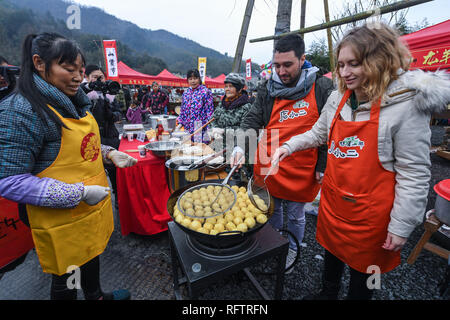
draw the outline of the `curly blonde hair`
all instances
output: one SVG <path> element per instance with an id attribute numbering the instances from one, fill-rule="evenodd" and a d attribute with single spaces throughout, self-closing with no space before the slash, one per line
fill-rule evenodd
<path id="1" fill-rule="evenodd" d="M 366 75 L 366 79 L 362 84 L 362 90 L 371 101 L 382 97 L 390 83 L 399 77 L 398 71 L 401 69 L 407 71 L 412 61 L 410 52 L 406 45 L 400 40 L 399 35 L 394 29 L 382 23 L 375 24 L 367 24 L 353 29 L 348 32 L 339 43 L 336 49 L 336 56 L 338 59 L 341 48 L 347 45 L 351 46 L 356 58 L 361 64 Z M 339 66 L 336 65 L 336 73 L 338 81 L 338 88 L 341 93 L 345 92 L 348 88 L 339 73 Z"/>

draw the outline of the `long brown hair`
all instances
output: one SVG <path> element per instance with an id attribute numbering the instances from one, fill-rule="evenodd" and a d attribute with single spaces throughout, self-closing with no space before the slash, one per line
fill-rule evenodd
<path id="1" fill-rule="evenodd" d="M 382 23 L 366 24 L 362 26 L 354 28 L 345 35 L 338 45 L 336 51 L 336 56 L 338 59 L 341 48 L 347 45 L 351 47 L 358 61 L 362 64 L 366 77 L 365 81 L 362 84 L 362 89 L 370 100 L 381 98 L 385 92 L 390 83 L 398 78 L 400 69 L 408 71 L 411 61 L 411 55 L 406 45 L 400 40 L 399 35 L 394 29 Z M 336 71 L 339 91 L 343 93 L 347 90 L 347 86 L 339 73 L 339 67 L 337 64 Z"/>

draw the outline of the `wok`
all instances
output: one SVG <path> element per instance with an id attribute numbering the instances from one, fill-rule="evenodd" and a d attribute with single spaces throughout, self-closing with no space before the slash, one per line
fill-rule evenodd
<path id="1" fill-rule="evenodd" d="M 198 232 L 185 227 L 182 225 L 176 222 L 173 216 L 175 206 L 179 197 L 184 191 L 193 186 L 207 182 L 212 182 L 221 183 L 223 180 L 208 180 L 190 184 L 172 193 L 167 202 L 167 208 L 170 215 L 175 224 L 185 232 L 185 233 L 194 238 L 199 242 L 204 245 L 215 248 L 229 248 L 242 242 L 253 235 L 261 229 L 265 224 L 256 223 L 256 226 L 244 233 L 237 231 L 224 232 L 217 235 L 210 235 Z M 272 198 L 269 210 L 266 214 L 269 220 L 273 213 L 274 209 L 274 202 Z M 236 183 L 235 181 L 229 180 L 229 186 L 237 185 L 239 187 L 247 187 L 247 183 Z"/>

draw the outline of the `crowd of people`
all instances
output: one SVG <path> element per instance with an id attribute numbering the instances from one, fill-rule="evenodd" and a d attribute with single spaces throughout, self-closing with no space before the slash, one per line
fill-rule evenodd
<path id="1" fill-rule="evenodd" d="M 306 59 L 304 41 L 300 35 L 288 35 L 276 42 L 272 59 L 273 71 L 270 79 L 260 81 L 255 97 L 246 91 L 246 80 L 237 73 L 229 73 L 224 80 L 225 94 L 215 108 L 212 92 L 203 84 L 198 69 L 187 71 L 188 88 L 183 92 L 178 122 L 190 133 L 212 121 L 199 135 L 200 142 L 209 143 L 217 150 L 232 145 L 233 151 L 228 166 L 241 165 L 246 176 L 264 176 L 275 167 L 266 184 L 276 204 L 269 222 L 275 229 L 282 230 L 286 216 L 288 229 L 301 244 L 305 232 L 315 232 L 318 243 L 326 250 L 321 291 L 304 299 L 337 299 L 344 266 L 351 268 L 347 299 L 371 299 L 374 291 L 366 285 L 374 265 L 380 273 L 390 272 L 400 264 L 400 251 L 411 233 L 423 220 L 430 180 L 430 119 L 433 113 L 443 111 L 450 101 L 450 76 L 442 72 L 408 71 L 412 57 L 394 29 L 382 24 L 375 29 L 366 24 L 347 33 L 336 46 L 337 70 L 337 87 Z M 133 157 L 118 151 L 120 141 L 115 122 L 125 119 L 130 123 L 142 123 L 148 114 L 168 114 L 169 93 L 156 82 L 135 92 L 124 87 L 116 92 L 105 84 L 105 74 L 101 68 L 87 63 L 77 43 L 58 34 L 27 35 L 22 48 L 21 73 L 16 84 L 1 77 L 0 131 L 0 196 L 18 203 L 20 218 L 31 230 L 39 260 L 44 272 L 52 274 L 51 299 L 76 299 L 76 290 L 67 288 L 68 266 L 80 266 L 82 287 L 86 299 L 130 299 L 131 293 L 123 289 L 107 293 L 101 290 L 99 256 L 104 250 L 113 230 L 112 204 L 107 176 L 115 193 L 115 169 L 133 166 L 137 162 Z M 305 204 L 314 200 L 321 191 L 317 230 L 305 230 Z M 290 265 L 298 253 L 297 242 L 290 238 L 286 265 Z M 251 139 L 236 139 L 237 133 L 255 132 L 258 139 L 253 149 Z M 23 260 L 23 255 L 0 272 L 10 271 Z M 0 58 L 0 65 L 7 65 L 6 59 Z"/>

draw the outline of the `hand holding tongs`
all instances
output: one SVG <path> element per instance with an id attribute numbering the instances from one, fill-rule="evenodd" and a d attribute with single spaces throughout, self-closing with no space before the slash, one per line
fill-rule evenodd
<path id="1" fill-rule="evenodd" d="M 226 150 L 226 148 L 214 154 L 207 155 L 195 161 L 186 168 L 189 170 L 190 170 L 195 167 L 202 164 L 207 163 L 212 160 L 224 153 Z"/>

